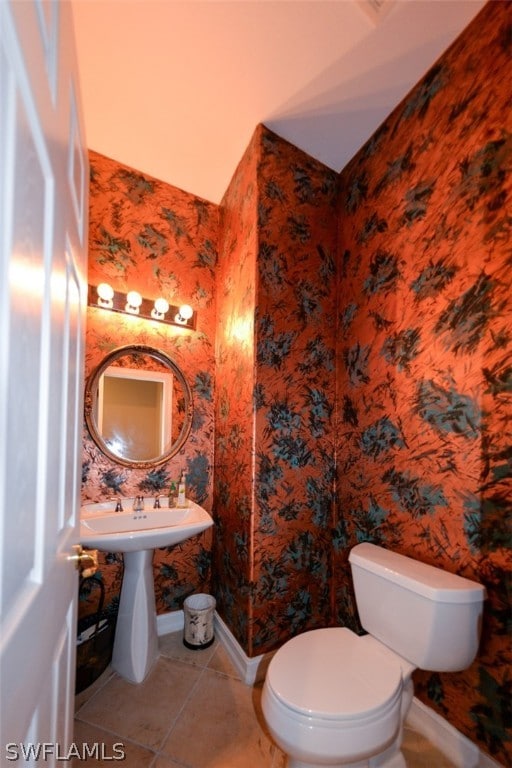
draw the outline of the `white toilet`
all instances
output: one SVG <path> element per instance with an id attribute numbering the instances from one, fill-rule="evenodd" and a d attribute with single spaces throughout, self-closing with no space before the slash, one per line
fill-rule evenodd
<path id="1" fill-rule="evenodd" d="M 477 653 L 485 590 L 482 585 L 371 544 L 364 543 L 353 547 L 349 556 L 359 616 L 367 635 L 359 636 L 346 628 L 328 628 L 309 631 L 286 642 L 275 654 L 269 666 L 262 693 L 262 710 L 273 739 L 287 755 L 289 768 L 318 768 L 322 766 L 406 768 L 400 749 L 403 723 L 413 697 L 412 671 L 416 668 L 442 672 L 459 671 L 469 666 Z"/>

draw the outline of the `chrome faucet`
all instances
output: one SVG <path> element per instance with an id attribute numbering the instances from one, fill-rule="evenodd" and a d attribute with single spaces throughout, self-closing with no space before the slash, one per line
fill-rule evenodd
<path id="1" fill-rule="evenodd" d="M 123 512 L 122 502 L 120 497 L 115 495 L 113 496 L 108 497 L 108 500 L 114 501 L 116 502 L 115 511 L 116 512 Z"/>
<path id="2" fill-rule="evenodd" d="M 133 510 L 136 511 L 143 511 L 144 509 L 144 499 L 142 495 L 139 495 L 135 497 L 133 505 Z"/>
<path id="3" fill-rule="evenodd" d="M 154 505 L 154 509 L 159 509 L 161 508 L 160 501 L 160 497 L 164 497 L 167 495 L 165 494 L 158 494 L 155 498 Z"/>

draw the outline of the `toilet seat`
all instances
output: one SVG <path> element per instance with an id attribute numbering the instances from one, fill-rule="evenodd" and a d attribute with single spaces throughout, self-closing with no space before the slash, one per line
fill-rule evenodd
<path id="1" fill-rule="evenodd" d="M 378 645 L 361 642 L 362 638 L 346 628 L 327 628 L 309 631 L 290 640 L 275 654 L 268 668 L 266 683 L 283 706 L 301 715 L 324 721 L 335 720 L 340 728 L 345 721 L 348 728 L 378 719 L 395 706 L 402 689 L 402 674 L 400 663 L 389 658 Z"/>

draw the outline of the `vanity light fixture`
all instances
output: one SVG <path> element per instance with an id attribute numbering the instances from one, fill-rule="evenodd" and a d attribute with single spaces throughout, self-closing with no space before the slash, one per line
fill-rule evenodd
<path id="1" fill-rule="evenodd" d="M 160 297 L 154 300 L 145 298 L 137 291 L 130 291 L 126 293 L 116 291 L 107 283 L 101 283 L 97 286 L 88 285 L 88 302 L 89 306 L 126 314 L 135 315 L 141 318 L 161 322 L 194 330 L 196 325 L 196 314 L 190 305 L 184 304 L 180 306 L 172 305 L 164 298 Z"/>

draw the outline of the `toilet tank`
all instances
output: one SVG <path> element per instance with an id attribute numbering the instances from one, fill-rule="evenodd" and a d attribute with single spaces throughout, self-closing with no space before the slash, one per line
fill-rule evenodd
<path id="1" fill-rule="evenodd" d="M 362 543 L 352 549 L 349 556 L 357 605 L 361 624 L 368 633 L 414 665 L 424 670 L 440 671 L 459 671 L 469 666 L 475 657 L 478 649 L 485 588 L 478 583 L 369 543 Z"/>

